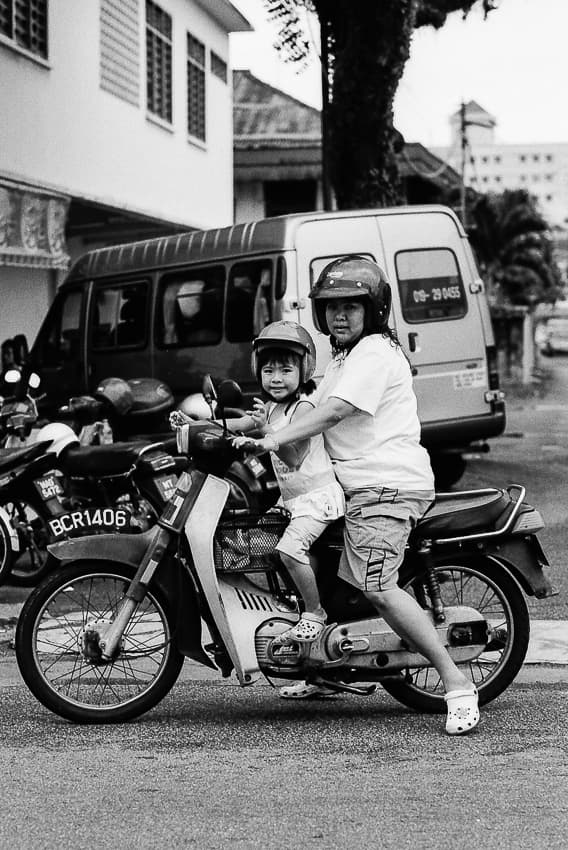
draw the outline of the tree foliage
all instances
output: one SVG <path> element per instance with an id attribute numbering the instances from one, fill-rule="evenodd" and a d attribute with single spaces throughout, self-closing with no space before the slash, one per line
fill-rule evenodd
<path id="1" fill-rule="evenodd" d="M 474 224 L 470 236 L 482 273 L 487 285 L 490 299 L 493 303 L 532 306 L 542 302 L 553 302 L 560 296 L 562 285 L 560 270 L 555 260 L 552 240 L 547 223 L 538 209 L 535 200 L 524 190 L 507 190 L 500 194 L 491 193 L 479 196 L 472 204 L 469 210 L 469 217 Z"/>
<path id="2" fill-rule="evenodd" d="M 301 15 L 302 9 L 315 12 L 320 22 L 323 93 L 323 145 L 324 167 L 333 188 L 338 207 L 344 209 L 394 205 L 401 201 L 401 188 L 396 157 L 403 141 L 393 124 L 393 102 L 409 53 L 412 33 L 415 28 L 427 25 L 441 28 L 450 13 L 462 10 L 464 16 L 477 4 L 487 13 L 494 7 L 494 0 L 355 0 L 263 0 L 270 16 L 280 27 L 276 46 L 287 60 L 302 64 L 312 49 Z"/>

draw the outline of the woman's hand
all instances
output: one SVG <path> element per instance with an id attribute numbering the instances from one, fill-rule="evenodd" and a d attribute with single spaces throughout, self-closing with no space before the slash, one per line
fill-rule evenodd
<path id="1" fill-rule="evenodd" d="M 259 430 L 266 426 L 267 420 L 267 410 L 265 405 L 261 399 L 255 397 L 253 400 L 253 406 L 252 410 L 247 411 L 247 415 L 251 417 L 255 424 L 255 428 Z"/>
<path id="2" fill-rule="evenodd" d="M 244 449 L 254 454 L 260 454 L 272 451 L 278 451 L 280 445 L 272 434 L 270 434 L 261 439 L 254 439 L 244 436 L 235 437 L 232 441 L 233 446 L 236 448 Z"/>

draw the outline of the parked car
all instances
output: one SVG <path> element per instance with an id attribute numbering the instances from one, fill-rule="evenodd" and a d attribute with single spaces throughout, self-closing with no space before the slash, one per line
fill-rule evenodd
<path id="1" fill-rule="evenodd" d="M 564 353 L 568 352 L 568 314 L 561 315 L 554 315 L 546 322 L 542 339 L 541 348 L 543 354 L 550 356 L 556 353 Z"/>

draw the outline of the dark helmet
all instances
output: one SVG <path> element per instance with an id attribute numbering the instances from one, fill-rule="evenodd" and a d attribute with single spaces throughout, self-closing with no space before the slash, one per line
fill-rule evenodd
<path id="1" fill-rule="evenodd" d="M 117 415 L 124 415 L 130 411 L 134 402 L 134 397 L 133 392 L 129 384 L 125 380 L 115 377 L 110 377 L 102 381 L 97 387 L 94 394 L 96 398 L 102 399 L 109 403 Z"/>
<path id="2" fill-rule="evenodd" d="M 310 290 L 314 323 L 317 329 L 329 336 L 329 331 L 325 317 L 326 301 L 332 299 L 362 299 L 365 303 L 365 330 L 369 333 L 380 333 L 386 329 L 391 306 L 391 289 L 384 272 L 375 262 L 358 255 L 350 255 L 332 261 L 322 271 Z"/>
<path id="3" fill-rule="evenodd" d="M 262 350 L 273 349 L 288 350 L 300 355 L 301 360 L 300 377 L 300 384 L 305 384 L 312 378 L 316 365 L 316 351 L 314 342 L 308 331 L 296 322 L 283 320 L 274 322 L 263 328 L 259 335 L 253 342 L 252 347 L 251 366 L 253 374 L 259 379 L 259 360 L 258 355 Z"/>

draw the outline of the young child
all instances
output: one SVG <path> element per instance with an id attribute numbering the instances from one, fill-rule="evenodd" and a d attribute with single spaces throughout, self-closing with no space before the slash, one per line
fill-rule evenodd
<path id="1" fill-rule="evenodd" d="M 309 551 L 311 546 L 329 524 L 344 514 L 344 498 L 342 489 L 335 477 L 330 459 L 324 447 L 322 434 L 275 449 L 270 454 L 281 493 L 280 504 L 291 513 L 291 520 L 277 546 L 282 562 L 292 577 L 302 597 L 305 609 L 296 625 L 282 634 L 277 641 L 282 644 L 293 642 L 310 643 L 320 635 L 326 623 L 326 615 L 321 603 Z M 309 333 L 296 322 L 280 321 L 267 325 L 253 342 L 252 369 L 268 399 L 266 404 L 256 397 L 253 408 L 246 417 L 230 422 L 231 426 L 245 432 L 256 430 L 264 434 L 277 435 L 279 429 L 299 420 L 314 407 L 308 397 L 315 387 L 312 377 L 315 369 L 315 346 Z"/>

